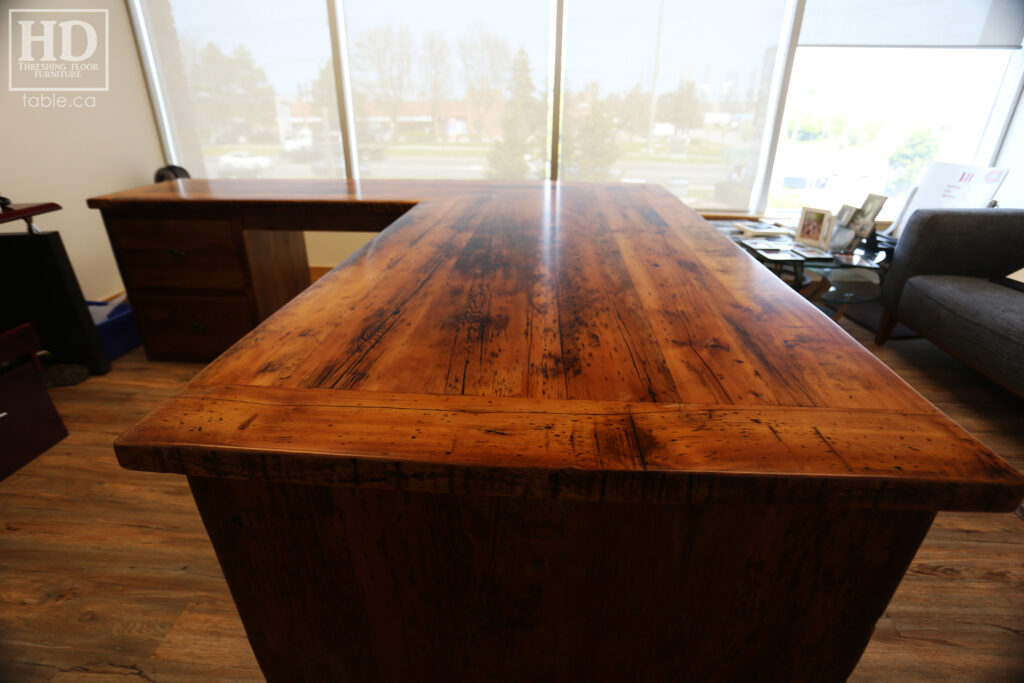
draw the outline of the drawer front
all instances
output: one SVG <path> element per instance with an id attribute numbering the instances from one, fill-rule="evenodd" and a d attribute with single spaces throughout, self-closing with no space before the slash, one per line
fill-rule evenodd
<path id="1" fill-rule="evenodd" d="M 112 243 L 117 250 L 155 250 L 171 248 L 185 248 L 203 251 L 237 252 L 238 247 L 233 238 L 230 221 L 224 220 L 181 219 L 176 220 L 105 218 L 106 227 Z"/>
<path id="2" fill-rule="evenodd" d="M 164 288 L 188 290 L 221 290 L 242 292 L 246 290 L 247 278 L 242 260 L 236 252 L 206 251 L 185 247 L 166 247 L 153 250 L 120 250 L 117 255 L 122 275 L 129 290 L 133 295 L 139 288 Z"/>
<path id="3" fill-rule="evenodd" d="M 148 359 L 153 360 L 210 361 L 255 327 L 256 322 L 245 297 L 187 296 L 147 294 L 135 294 L 131 301 Z"/>
<path id="4" fill-rule="evenodd" d="M 140 288 L 178 289 L 192 291 L 207 290 L 246 291 L 247 279 L 240 240 L 237 244 L 229 220 L 173 220 L 107 218 L 106 225 L 125 283 L 131 293 Z"/>

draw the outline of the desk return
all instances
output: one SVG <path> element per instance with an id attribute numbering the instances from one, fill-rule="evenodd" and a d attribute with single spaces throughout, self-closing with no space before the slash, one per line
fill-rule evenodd
<path id="1" fill-rule="evenodd" d="M 118 266 L 139 327 L 147 357 L 153 360 L 210 361 L 311 284 L 303 231 L 379 232 L 420 201 L 454 195 L 481 186 L 500 189 L 505 183 L 409 181 L 374 181 L 359 183 L 324 180 L 218 180 L 180 179 L 88 199 L 88 205 L 101 211 Z"/>

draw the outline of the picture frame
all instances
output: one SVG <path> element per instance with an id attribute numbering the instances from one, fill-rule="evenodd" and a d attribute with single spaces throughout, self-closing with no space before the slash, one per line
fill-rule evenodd
<path id="1" fill-rule="evenodd" d="M 848 226 L 850 221 L 859 208 L 857 207 L 844 204 L 836 215 L 834 222 L 834 225 L 838 227 L 844 227 Z"/>
<path id="2" fill-rule="evenodd" d="M 883 195 L 869 194 L 860 208 L 854 214 L 847 225 L 861 238 L 865 238 L 869 236 L 874 227 L 875 221 L 888 197 Z"/>
<path id="3" fill-rule="evenodd" d="M 830 237 L 830 245 L 829 250 L 838 253 L 843 253 L 851 251 L 862 241 L 862 237 L 858 236 L 855 231 L 848 227 L 843 225 L 839 225 L 837 218 L 833 225 L 832 233 Z"/>
<path id="4" fill-rule="evenodd" d="M 828 249 L 833 220 L 832 212 L 828 210 L 804 207 L 801 212 L 795 239 L 798 243 L 821 249 Z"/>

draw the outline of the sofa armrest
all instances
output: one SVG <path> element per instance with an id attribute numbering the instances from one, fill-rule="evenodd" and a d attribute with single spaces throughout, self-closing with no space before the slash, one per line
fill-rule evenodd
<path id="1" fill-rule="evenodd" d="M 881 300 L 888 310 L 895 311 L 906 280 L 916 275 L 927 274 L 965 275 L 988 278 L 1001 276 L 1024 266 L 1024 209 L 976 209 L 940 210 L 931 209 L 915 211 L 908 221 L 895 250 L 892 262 L 882 286 Z"/>

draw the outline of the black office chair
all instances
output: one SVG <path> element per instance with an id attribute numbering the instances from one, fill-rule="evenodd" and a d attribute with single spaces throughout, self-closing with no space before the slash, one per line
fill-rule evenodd
<path id="1" fill-rule="evenodd" d="M 154 182 L 157 183 L 169 180 L 173 180 L 179 178 L 190 178 L 191 176 L 185 168 L 175 165 L 167 165 L 156 170 L 154 177 Z"/>

